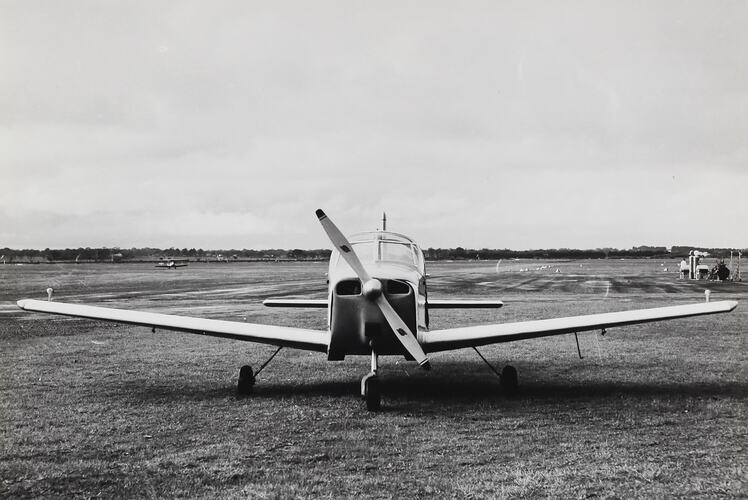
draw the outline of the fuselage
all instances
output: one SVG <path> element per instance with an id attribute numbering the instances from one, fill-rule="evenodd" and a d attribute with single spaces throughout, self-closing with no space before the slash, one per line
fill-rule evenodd
<path id="1" fill-rule="evenodd" d="M 378 354 L 384 355 L 407 354 L 378 307 L 362 293 L 363 284 L 336 249 L 331 254 L 329 270 L 329 314 L 328 319 L 331 335 L 328 360 L 340 360 L 350 354 L 362 355 L 369 354 L 374 350 Z M 382 283 L 382 292 L 391 305 L 414 333 L 428 329 L 426 278 L 423 253 L 413 240 L 401 234 L 385 231 L 357 233 L 350 238 L 351 245 L 369 274 Z"/>

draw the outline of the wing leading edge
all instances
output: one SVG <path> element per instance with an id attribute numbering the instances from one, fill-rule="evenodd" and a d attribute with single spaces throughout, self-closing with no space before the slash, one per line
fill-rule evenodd
<path id="1" fill-rule="evenodd" d="M 421 333 L 421 342 L 426 352 L 434 352 L 549 336 L 635 324 L 727 312 L 732 311 L 737 305 L 737 301 L 719 301 L 713 302 L 597 314 L 492 325 L 485 325 L 429 331 Z"/>
<path id="2" fill-rule="evenodd" d="M 247 323 L 146 312 L 58 302 L 24 299 L 17 302 L 20 309 L 70 316 L 124 323 L 175 331 L 254 342 L 321 352 L 327 352 L 330 338 L 329 332 L 325 331 Z"/>

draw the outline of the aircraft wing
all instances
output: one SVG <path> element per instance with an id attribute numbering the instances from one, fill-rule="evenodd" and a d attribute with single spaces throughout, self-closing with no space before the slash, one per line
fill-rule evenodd
<path id="1" fill-rule="evenodd" d="M 733 311 L 737 305 L 737 301 L 718 301 L 714 302 L 597 314 L 491 325 L 476 326 L 429 331 L 420 334 L 420 340 L 425 352 L 434 352 L 549 336 L 592 330 L 604 329 L 612 327 Z"/>
<path id="2" fill-rule="evenodd" d="M 327 352 L 330 336 L 328 331 L 285 327 L 192 317 L 84 305 L 41 300 L 24 299 L 17 302 L 20 309 L 70 316 L 138 325 L 154 328 L 255 342 L 321 352 Z"/>
<path id="3" fill-rule="evenodd" d="M 462 300 L 440 299 L 429 299 L 427 302 L 429 309 L 451 309 L 474 308 L 499 308 L 503 306 L 503 302 L 499 300 Z"/>
<path id="4" fill-rule="evenodd" d="M 315 308 L 328 308 L 328 299 L 267 299 L 263 301 L 263 305 L 270 307 Z"/>

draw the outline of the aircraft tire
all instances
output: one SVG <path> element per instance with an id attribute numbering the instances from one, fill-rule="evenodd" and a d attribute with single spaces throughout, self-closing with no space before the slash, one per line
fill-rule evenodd
<path id="1" fill-rule="evenodd" d="M 380 385 L 378 377 L 374 376 L 365 380 L 365 397 L 367 410 L 372 411 L 379 411 L 381 408 L 381 396 Z"/>
<path id="2" fill-rule="evenodd" d="M 501 380 L 500 385 L 504 391 L 510 393 L 516 391 L 518 387 L 518 375 L 517 371 L 513 366 L 507 365 L 502 369 L 501 376 Z"/>
<path id="3" fill-rule="evenodd" d="M 245 365 L 240 368 L 239 378 L 237 386 L 237 395 L 247 395 L 252 393 L 253 387 L 255 383 L 255 378 L 253 370 L 250 365 Z"/>

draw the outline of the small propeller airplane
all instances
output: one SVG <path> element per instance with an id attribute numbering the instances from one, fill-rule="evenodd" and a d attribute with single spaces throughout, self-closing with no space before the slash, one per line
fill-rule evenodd
<path id="1" fill-rule="evenodd" d="M 430 366 L 429 353 L 594 330 L 604 330 L 613 327 L 726 312 L 736 309 L 737 301 L 720 301 L 558 318 L 433 330 L 429 329 L 429 310 L 447 308 L 499 308 L 504 304 L 497 300 L 438 300 L 428 298 L 423 253 L 413 240 L 401 234 L 387 231 L 385 219 L 381 230 L 355 234 L 348 239 L 321 209 L 315 213 L 334 247 L 329 264 L 329 287 L 327 299 L 268 299 L 263 302 L 267 307 L 295 307 L 326 308 L 328 313 L 328 329 L 324 331 L 181 316 L 30 299 L 19 300 L 16 305 L 25 310 L 125 323 L 163 329 L 274 345 L 279 347 L 266 363 L 283 347 L 288 347 L 326 353 L 328 360 L 342 360 L 349 355 L 365 355 L 371 357 L 371 371 L 361 380 L 361 393 L 369 410 L 380 410 L 381 396 L 378 369 L 378 357 L 384 355 L 403 356 L 428 370 Z M 241 367 L 237 389 L 240 394 L 250 394 L 255 383 L 255 374 L 249 365 Z M 500 386 L 509 392 L 518 386 L 517 370 L 507 365 L 500 373 Z"/>
<path id="2" fill-rule="evenodd" d="M 187 267 L 188 263 L 187 259 L 183 258 L 176 259 L 172 258 L 168 258 L 164 259 L 158 261 L 154 267 L 158 268 L 167 269 L 176 269 L 180 267 Z"/>

